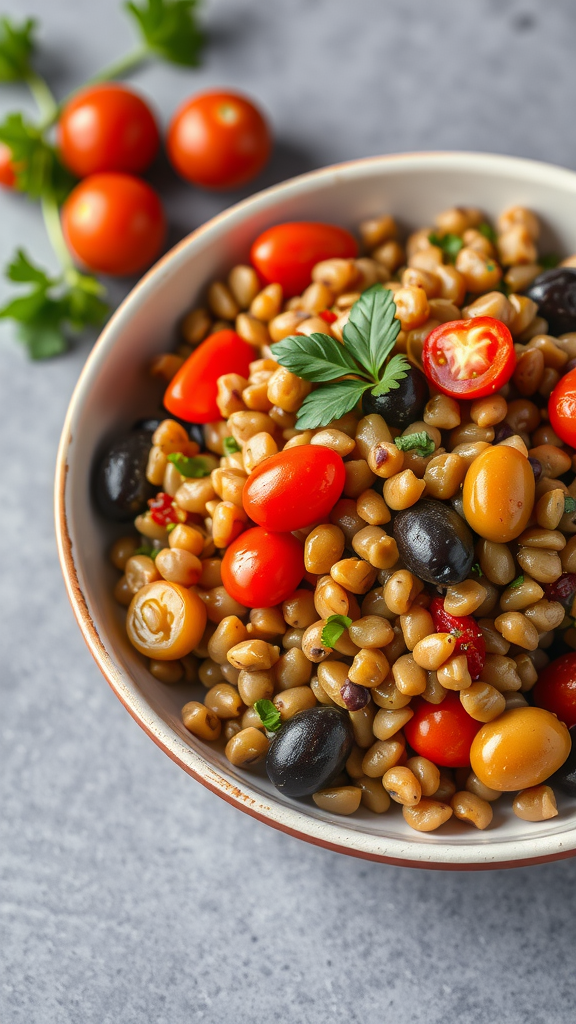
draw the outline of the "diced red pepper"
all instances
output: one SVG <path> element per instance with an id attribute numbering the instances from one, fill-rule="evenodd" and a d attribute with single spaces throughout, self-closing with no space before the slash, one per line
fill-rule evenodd
<path id="1" fill-rule="evenodd" d="M 338 318 L 336 314 L 332 311 L 327 309 L 322 311 L 318 314 L 320 318 L 324 320 L 326 323 L 331 324 L 335 322 Z"/>
<path id="2" fill-rule="evenodd" d="M 456 637 L 454 654 L 465 654 L 467 659 L 469 672 L 473 680 L 479 678 L 485 663 L 486 651 L 484 637 L 475 619 L 471 616 L 452 616 L 444 610 L 444 598 L 438 597 L 432 600 L 429 610 L 432 616 L 435 628 L 439 632 L 449 633 Z"/>
<path id="3" fill-rule="evenodd" d="M 148 503 L 152 520 L 159 525 L 166 526 L 171 523 L 178 523 L 183 521 L 183 512 L 176 507 L 172 497 L 164 492 L 159 492 L 155 498 L 149 499 Z M 184 522 L 186 517 L 184 512 Z"/>

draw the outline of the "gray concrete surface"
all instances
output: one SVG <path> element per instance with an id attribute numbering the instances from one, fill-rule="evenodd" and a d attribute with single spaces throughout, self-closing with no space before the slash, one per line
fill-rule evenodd
<path id="1" fill-rule="evenodd" d="M 1 330 L 1 511 L 2 743 L 0 1014 L 2 1024 L 251 1024 L 564 1024 L 574 1019 L 575 861 L 506 872 L 452 875 L 362 863 L 301 844 L 238 813 L 186 777 L 139 731 L 102 680 L 81 640 L 65 596 L 56 557 L 51 514 L 52 475 L 58 435 L 70 392 L 89 346 L 49 364 L 30 365 L 5 324 Z M 574 120 L 576 10 L 571 0 L 435 0 L 207 0 L 205 18 L 212 39 L 202 71 L 194 73 L 154 64 L 133 79 L 155 102 L 163 120 L 186 93 L 217 84 L 240 86 L 259 98 L 271 115 L 278 140 L 277 155 L 259 185 L 324 163 L 377 152 L 456 147 L 528 155 L 576 167 Z M 60 95 L 130 45 L 131 31 L 115 0 L 4 0 L 2 11 L 36 14 L 42 23 L 42 68 Z M 18 243 L 49 265 L 52 260 L 37 210 L 24 200 L 3 194 L 0 198 L 0 264 Z M 167 190 L 173 240 L 231 201 L 185 188 L 161 165 L 152 175 Z M 6 111 L 23 103 L 21 89 L 1 87 L 0 105 Z"/>

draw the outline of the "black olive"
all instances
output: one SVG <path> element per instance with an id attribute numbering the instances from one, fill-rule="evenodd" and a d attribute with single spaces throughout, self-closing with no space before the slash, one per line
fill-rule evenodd
<path id="1" fill-rule="evenodd" d="M 393 530 L 400 555 L 408 569 L 423 580 L 432 584 L 445 586 L 461 582 L 468 577 L 474 558 L 474 542 L 472 533 L 467 525 L 454 509 L 439 501 L 431 499 L 424 499 L 396 515 Z"/>
<path id="2" fill-rule="evenodd" d="M 570 267 L 558 267 L 544 272 L 535 279 L 525 293 L 530 298 L 537 303 L 539 313 L 548 323 L 550 333 L 555 336 L 576 330 L 576 268 Z"/>
<path id="3" fill-rule="evenodd" d="M 556 773 L 546 782 L 553 787 L 557 786 L 566 793 L 576 798 L 576 725 L 569 730 L 572 742 L 571 751 L 566 761 Z"/>
<path id="4" fill-rule="evenodd" d="M 155 431 L 162 421 L 160 418 L 154 417 L 147 417 L 138 420 L 132 425 L 132 430 L 137 431 L 143 431 L 151 434 L 155 432 Z"/>
<path id="5" fill-rule="evenodd" d="M 282 726 L 270 746 L 266 759 L 266 771 L 273 784 L 286 795 L 292 797 L 309 796 L 327 784 L 342 771 L 353 745 L 353 732 L 350 720 L 345 713 L 334 707 L 322 706 L 299 712 Z"/>
<path id="6" fill-rule="evenodd" d="M 128 521 L 147 509 L 147 499 L 153 496 L 155 490 L 146 479 L 146 467 L 151 444 L 150 432 L 139 430 L 120 437 L 109 446 L 97 465 L 94 483 L 95 497 L 100 510 L 106 518 L 117 521 Z"/>
<path id="7" fill-rule="evenodd" d="M 373 396 L 370 391 L 365 392 L 362 401 L 362 409 L 365 414 L 377 413 L 385 419 L 387 425 L 403 429 L 412 423 L 421 420 L 424 408 L 430 396 L 426 377 L 419 369 L 413 366 L 404 379 L 399 382 L 399 387 L 381 396 Z"/>

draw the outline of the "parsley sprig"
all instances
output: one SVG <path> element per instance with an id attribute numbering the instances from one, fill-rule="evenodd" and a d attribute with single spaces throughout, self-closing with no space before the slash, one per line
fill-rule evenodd
<path id="1" fill-rule="evenodd" d="M 440 248 L 449 262 L 454 263 L 457 255 L 464 244 L 462 238 L 455 234 L 451 233 L 447 233 L 441 236 L 435 233 L 431 233 L 428 237 L 431 244 Z"/>
<path id="2" fill-rule="evenodd" d="M 326 648 L 333 648 L 343 634 L 352 624 L 352 619 L 347 616 L 335 614 L 328 617 L 322 630 L 321 637 L 322 645 Z"/>
<path id="3" fill-rule="evenodd" d="M 421 457 L 426 457 L 432 454 L 435 450 L 435 444 L 433 440 L 426 431 L 421 431 L 395 438 L 394 443 L 399 450 L 404 451 L 414 450 L 416 454 Z"/>
<path id="4" fill-rule="evenodd" d="M 263 724 L 268 731 L 273 732 L 278 731 L 282 724 L 280 713 L 272 701 L 266 699 L 260 699 L 255 702 L 253 706 Z"/>
<path id="5" fill-rule="evenodd" d="M 325 425 L 352 410 L 367 390 L 377 397 L 397 388 L 410 371 L 410 364 L 404 355 L 397 354 L 387 361 L 394 347 L 400 328 L 400 321 L 395 319 L 396 309 L 392 291 L 377 284 L 366 290 L 352 307 L 349 319 L 343 330 L 344 344 L 325 334 L 315 333 L 309 336 L 288 336 L 272 346 L 275 360 L 301 378 L 322 385 L 305 398 L 299 411 L 296 424 L 299 429 L 311 429 Z"/>

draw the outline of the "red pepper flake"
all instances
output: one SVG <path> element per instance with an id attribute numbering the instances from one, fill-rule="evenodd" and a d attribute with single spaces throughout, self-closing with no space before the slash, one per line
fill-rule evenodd
<path id="1" fill-rule="evenodd" d="M 327 309 L 322 311 L 318 314 L 320 318 L 324 320 L 326 323 L 331 324 L 335 322 L 338 318 L 336 314 L 330 310 Z"/>
<path id="2" fill-rule="evenodd" d="M 159 492 L 155 498 L 149 499 L 148 503 L 152 520 L 157 524 L 162 526 L 166 526 L 170 523 L 178 523 L 182 521 L 182 515 L 181 510 L 177 509 L 172 497 L 164 492 Z"/>

